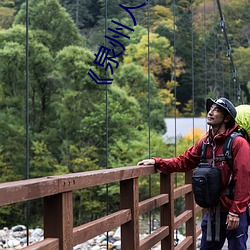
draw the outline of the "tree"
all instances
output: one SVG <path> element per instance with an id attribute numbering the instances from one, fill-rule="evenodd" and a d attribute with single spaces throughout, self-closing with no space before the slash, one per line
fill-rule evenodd
<path id="1" fill-rule="evenodd" d="M 123 8 L 119 7 L 120 2 L 123 6 L 136 7 L 144 3 L 140 0 L 128 0 L 121 2 L 122 1 L 117 2 L 116 0 L 109 0 L 107 3 L 108 14 L 108 18 L 117 18 L 121 19 L 125 17 L 129 17 L 130 19 L 130 16 Z M 139 22 L 143 20 L 144 16 L 144 12 L 148 11 L 146 6 L 143 7 L 139 8 L 131 11 L 133 14 L 137 22 Z M 103 17 L 105 18 L 105 14 L 106 4 L 105 0 L 98 0 L 98 3 L 102 5 L 101 13 L 103 13 Z"/>
<path id="2" fill-rule="evenodd" d="M 144 71 L 147 72 L 149 66 L 150 67 L 150 71 L 156 78 L 156 83 L 159 88 L 165 88 L 165 82 L 169 80 L 169 81 L 173 80 L 174 67 L 173 52 L 173 48 L 170 44 L 169 40 L 164 37 L 160 37 L 157 33 L 151 33 L 149 37 L 150 41 L 150 56 L 149 58 L 148 45 L 148 35 L 142 36 L 142 37 L 139 43 L 135 44 L 131 44 L 127 46 L 124 59 L 124 63 L 135 62 L 143 67 Z M 178 76 L 183 72 L 183 63 L 180 58 L 175 58 L 178 62 L 176 68 L 175 74 Z M 148 62 L 148 58 L 151 60 Z"/>
<path id="3" fill-rule="evenodd" d="M 108 108 L 109 110 L 107 118 L 106 115 L 106 103 L 103 101 L 95 104 L 93 111 L 89 115 L 84 117 L 81 122 L 81 128 L 79 132 L 83 142 L 84 140 L 87 145 L 94 145 L 99 148 L 100 166 L 106 166 L 106 130 L 106 117 L 108 122 L 108 143 L 111 148 L 116 145 L 117 145 L 118 139 L 122 141 L 127 143 L 131 140 L 136 137 L 136 133 L 137 129 L 142 123 L 140 108 L 136 99 L 128 95 L 125 90 L 123 90 L 119 87 L 111 84 L 108 94 Z M 109 157 L 112 157 L 113 152 L 112 151 L 109 153 Z M 117 162 L 121 161 L 118 158 Z"/>
<path id="4" fill-rule="evenodd" d="M 2 42 L 0 49 L 0 72 L 1 94 L 0 102 L 1 110 L 0 114 L 1 118 L 0 127 L 0 139 L 2 143 L 2 148 L 4 155 L 4 163 L 16 174 L 8 175 L 9 171 L 4 172 L 6 173 L 5 180 L 15 180 L 24 178 L 25 174 L 25 146 L 25 118 L 24 106 L 25 102 L 25 92 L 22 84 L 25 82 L 25 74 L 24 76 L 25 68 L 25 55 L 23 46 L 15 42 Z M 0 34 L 1 40 L 2 34 L 6 31 L 1 31 Z"/>
<path id="5" fill-rule="evenodd" d="M 54 140 L 50 142 L 51 148 L 60 148 L 60 145 L 67 148 L 72 142 L 77 143 L 81 148 L 87 142 L 78 135 L 81 125 L 81 121 L 84 117 L 88 117 L 95 108 L 96 103 L 101 102 L 105 97 L 104 89 L 103 86 L 98 85 L 89 77 L 88 72 L 91 67 L 95 71 L 97 75 L 102 76 L 98 70 L 93 67 L 94 55 L 89 50 L 75 46 L 69 46 L 60 51 L 57 55 L 55 59 L 54 71 L 52 77 L 54 80 L 57 87 L 57 91 L 53 97 L 54 102 L 50 104 L 53 111 L 54 118 L 50 117 L 53 119 L 52 127 L 48 128 L 50 131 L 48 135 L 48 139 L 51 140 L 51 133 L 54 133 Z M 56 130 L 53 128 L 57 126 Z"/>
<path id="6" fill-rule="evenodd" d="M 85 29 L 87 30 L 98 24 L 99 19 L 100 21 L 101 15 L 101 5 L 98 1 L 84 0 L 86 1 L 74 0 L 60 0 L 61 4 L 65 7 L 70 14 L 76 25 L 80 30 Z"/>
<path id="7" fill-rule="evenodd" d="M 173 31 L 174 27 L 173 18 L 173 13 L 170 8 L 166 7 L 162 5 L 157 5 L 152 7 L 151 14 L 150 13 L 151 18 L 150 23 L 151 21 L 151 26 L 154 32 L 159 33 L 155 31 L 160 27 L 163 27 L 167 29 L 169 29 Z"/>
<path id="8" fill-rule="evenodd" d="M 5 29 L 10 28 L 14 18 L 14 14 L 15 10 L 12 8 L 5 7 L 1 7 L 1 4 L 0 7 L 0 30 L 1 28 Z"/>
<path id="9" fill-rule="evenodd" d="M 56 162 L 56 161 L 48 150 L 47 147 L 44 142 L 34 141 L 32 141 L 31 151 L 32 151 L 33 156 L 30 163 L 30 172 L 31 178 L 43 177 L 45 176 L 54 175 L 55 173 L 54 166 L 55 168 Z"/>
<path id="10" fill-rule="evenodd" d="M 106 117 L 106 95 L 105 86 L 97 85 L 87 74 L 91 67 L 97 75 L 102 76 L 103 73 L 98 69 L 93 67 L 94 55 L 86 49 L 74 46 L 70 46 L 59 52 L 55 61 L 55 66 L 54 77 L 58 83 L 58 90 L 54 97 L 54 101 L 52 105 L 53 109 L 57 118 L 56 124 L 60 124 L 56 132 L 53 128 L 49 128 L 49 137 L 53 130 L 56 135 L 49 145 L 53 148 L 61 148 L 65 153 L 69 151 L 62 148 L 67 149 L 72 143 L 80 147 L 93 146 L 97 148 L 100 156 L 101 166 L 105 165 Z M 108 88 L 108 102 L 109 114 L 108 118 L 109 124 L 109 143 L 115 143 L 118 136 L 127 140 L 133 136 L 133 127 L 137 127 L 141 122 L 141 117 L 138 104 L 134 97 L 130 97 L 126 91 L 113 84 Z"/>
<path id="11" fill-rule="evenodd" d="M 41 131 L 45 123 L 47 122 L 45 114 L 50 102 L 50 97 L 54 90 L 50 80 L 50 76 L 52 69 L 52 58 L 49 49 L 35 39 L 34 33 L 30 30 L 29 49 L 29 84 L 31 89 L 30 93 L 31 103 L 31 124 L 37 131 Z M 0 39 L 5 45 L 2 49 L 2 81 L 5 87 L 5 94 L 23 98 L 25 95 L 25 69 L 26 65 L 25 60 L 25 27 L 17 25 L 10 29 L 0 33 Z M 19 102 L 12 105 L 22 105 L 22 111 L 24 107 L 23 102 Z M 18 95 L 22 93 L 24 95 Z"/>
<path id="12" fill-rule="evenodd" d="M 236 49 L 234 54 L 235 56 L 235 62 L 238 74 L 240 76 L 240 80 L 238 77 L 238 81 L 237 84 L 239 84 L 240 82 L 242 89 L 243 89 L 246 96 L 243 101 L 246 101 L 247 104 L 250 100 L 249 96 L 250 90 L 249 86 L 250 82 L 249 64 L 250 48 L 246 48 L 240 47 Z"/>
<path id="13" fill-rule="evenodd" d="M 173 53 L 173 49 L 170 45 L 169 41 L 163 37 L 159 37 L 159 35 L 151 32 L 150 37 L 150 46 L 151 44 L 150 51 L 150 68 L 152 73 L 159 77 L 165 71 L 170 71 L 173 67 L 173 63 L 171 57 Z M 132 63 L 130 62 L 135 61 L 142 66 L 145 72 L 147 72 L 148 66 L 148 35 L 143 35 L 139 43 L 133 44 L 128 45 L 125 52 L 124 63 Z"/>
<path id="14" fill-rule="evenodd" d="M 0 133 L 1 149 L 1 153 L 3 157 L 2 163 L 3 165 L 1 169 L 1 182 L 20 180 L 25 178 L 26 171 L 25 166 L 25 128 L 24 121 L 22 116 L 18 116 L 17 114 L 13 112 L 14 108 L 3 109 L 3 110 L 0 114 L 1 121 L 0 124 Z"/>
<path id="15" fill-rule="evenodd" d="M 72 20 L 70 16 L 63 7 L 59 4 L 58 0 L 42 0 L 38 2 L 34 0 L 30 0 L 29 3 L 29 21 L 30 19 L 29 29 L 35 31 L 35 35 L 37 40 L 42 43 L 51 50 L 55 52 L 60 50 L 66 46 L 73 45 L 84 45 L 84 38 L 80 35 L 79 31 Z M 26 7 L 24 3 L 16 16 L 14 21 L 14 25 L 19 24 L 26 25 Z"/>
<path id="16" fill-rule="evenodd" d="M 158 90 L 156 86 L 156 82 L 155 77 L 151 74 L 148 80 L 148 75 L 144 73 L 141 66 L 133 63 L 128 63 L 121 66 L 119 70 L 115 76 L 116 83 L 128 92 L 128 94 L 136 98 L 140 107 L 143 118 L 143 122 L 146 123 L 148 122 L 149 109 L 148 105 L 149 97 L 150 99 L 150 118 L 151 126 L 158 131 L 162 131 L 165 127 L 163 119 L 164 119 L 164 106 L 162 101 L 158 95 Z M 148 83 L 150 83 L 149 88 L 150 86 L 150 96 L 148 92 Z"/>

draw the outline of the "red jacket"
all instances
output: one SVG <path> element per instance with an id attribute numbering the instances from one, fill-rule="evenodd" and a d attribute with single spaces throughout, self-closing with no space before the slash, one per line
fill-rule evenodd
<path id="1" fill-rule="evenodd" d="M 227 196 L 223 194 L 220 199 L 221 211 L 226 212 L 230 211 L 231 212 L 240 215 L 245 211 L 250 200 L 250 144 L 245 139 L 238 135 L 234 140 L 232 145 L 233 165 L 233 178 L 235 186 L 234 187 L 234 200 L 230 200 Z M 184 172 L 189 171 L 197 167 L 200 162 L 200 157 L 202 149 L 202 142 L 209 143 L 207 147 L 206 159 L 213 159 L 213 144 L 214 146 L 215 157 L 223 157 L 223 146 L 225 139 L 229 134 L 238 129 L 238 125 L 235 125 L 232 129 L 228 129 L 225 133 L 216 135 L 213 140 L 209 135 L 210 130 L 203 139 L 199 141 L 178 157 L 169 159 L 154 158 L 156 167 L 163 173 Z M 230 178 L 231 171 L 226 161 L 215 162 L 215 166 L 221 169 L 221 183 L 223 190 L 227 185 Z"/>

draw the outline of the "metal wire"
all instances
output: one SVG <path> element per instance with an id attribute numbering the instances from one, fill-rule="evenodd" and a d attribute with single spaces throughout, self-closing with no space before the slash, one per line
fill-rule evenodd
<path id="1" fill-rule="evenodd" d="M 206 0 L 204 0 L 204 89 L 205 97 L 207 97 L 207 52 L 206 35 Z"/>
<path id="2" fill-rule="evenodd" d="M 174 101 L 175 119 L 174 118 L 175 124 L 175 157 L 177 153 L 177 100 L 176 102 L 177 96 L 177 92 L 176 75 L 176 2 L 177 1 L 173 0 L 173 19 L 174 29 L 173 40 L 174 52 L 173 59 L 174 65 L 173 72 L 174 90 L 175 101 Z M 175 239 L 176 245 L 178 245 L 178 241 L 179 243 L 177 228 L 175 232 L 176 233 L 176 237 Z M 177 173 L 175 173 L 175 185 L 177 188 Z"/>
<path id="3" fill-rule="evenodd" d="M 148 40 L 148 158 L 151 158 L 151 125 L 150 106 L 151 93 L 150 84 L 150 1 L 148 1 L 147 6 L 148 15 L 147 22 Z M 152 225 L 152 213 L 150 210 L 149 215 L 149 233 L 151 233 Z M 149 197 L 151 197 L 152 190 L 151 189 L 151 175 L 148 176 L 149 188 Z"/>
<path id="4" fill-rule="evenodd" d="M 174 49 L 173 62 L 174 66 L 173 69 L 173 73 L 174 89 L 174 93 L 175 99 L 174 103 L 175 117 L 175 157 L 177 152 L 176 146 L 177 142 L 176 140 L 177 134 L 176 128 L 177 129 L 176 123 L 177 109 L 177 105 L 176 101 L 177 95 L 176 76 L 176 2 L 177 1 L 173 0 L 173 13 L 174 11 L 173 18 L 174 27 L 173 38 Z"/>
<path id="5" fill-rule="evenodd" d="M 191 27 L 192 32 L 191 37 L 192 35 L 192 71 L 191 75 L 192 83 L 192 107 L 193 123 L 193 145 L 195 140 L 194 125 L 195 109 L 195 104 L 194 106 L 195 101 L 195 97 L 194 80 L 194 31 L 193 22 L 194 18 L 193 7 L 193 0 L 191 2 L 191 21 L 192 29 Z"/>
<path id="6" fill-rule="evenodd" d="M 105 113 L 106 133 L 106 168 L 107 170 L 109 166 L 108 157 L 109 157 L 108 153 L 109 141 L 108 142 L 109 136 L 108 130 L 109 128 L 109 122 L 108 117 L 109 113 L 108 106 L 109 102 L 108 95 L 108 86 L 106 83 L 105 98 L 106 106 Z M 109 187 L 107 183 L 106 185 L 106 215 L 108 215 L 109 211 Z M 107 1 L 109 0 L 105 0 L 105 37 L 107 34 L 107 29 L 108 11 L 108 6 Z M 106 232 L 107 234 L 107 244 L 106 246 L 108 250 L 109 241 L 108 240 L 108 232 Z M 106 48 L 107 46 L 107 42 L 105 38 L 104 43 Z M 106 78 L 108 78 L 108 73 L 106 70 Z"/>
<path id="7" fill-rule="evenodd" d="M 25 49 L 26 57 L 26 118 L 25 122 L 26 126 L 26 174 L 25 179 L 29 179 L 29 0 L 26 0 L 26 45 Z M 27 241 L 27 245 L 29 245 L 29 217 L 30 203 L 28 202 L 26 202 L 25 210 L 26 218 Z"/>
<path id="8" fill-rule="evenodd" d="M 215 19 L 214 24 L 214 89 L 217 93 L 217 60 L 216 62 L 217 58 L 217 35 L 215 21 L 216 21 L 215 8 L 215 1 L 213 1 L 214 9 L 214 21 Z"/>

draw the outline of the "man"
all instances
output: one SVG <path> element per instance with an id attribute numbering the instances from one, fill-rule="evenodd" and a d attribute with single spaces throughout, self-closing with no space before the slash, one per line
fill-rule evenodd
<path id="1" fill-rule="evenodd" d="M 211 126 L 204 138 L 188 149 L 183 154 L 178 157 L 167 159 L 157 158 L 142 160 L 137 165 L 155 165 L 157 169 L 166 174 L 177 172 L 182 172 L 189 171 L 197 167 L 200 162 L 200 158 L 202 150 L 202 143 L 207 144 L 206 159 L 211 161 L 216 167 L 221 169 L 221 183 L 222 187 L 225 191 L 231 177 L 233 182 L 234 188 L 233 198 L 230 199 L 226 192 L 221 195 L 220 200 L 220 234 L 219 241 L 215 241 L 215 217 L 214 212 L 210 212 L 212 223 L 212 241 L 207 241 L 207 227 L 208 211 L 205 215 L 202 221 L 202 231 L 201 250 L 217 250 L 222 249 L 226 238 L 228 239 L 228 250 L 242 250 L 247 249 L 246 243 L 248 236 L 248 226 L 247 207 L 250 200 L 250 147 L 248 142 L 240 136 L 235 137 L 232 145 L 233 165 L 232 173 L 228 164 L 225 160 L 215 161 L 214 159 L 223 157 L 223 146 L 226 139 L 231 133 L 238 130 L 238 126 L 235 122 L 236 114 L 236 110 L 234 106 L 228 99 L 222 97 L 216 100 L 207 99 L 206 103 L 207 115 L 207 124 Z"/>

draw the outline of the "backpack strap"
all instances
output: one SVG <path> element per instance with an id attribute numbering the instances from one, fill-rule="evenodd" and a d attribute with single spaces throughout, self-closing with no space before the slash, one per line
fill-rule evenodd
<path id="1" fill-rule="evenodd" d="M 202 151 L 200 157 L 200 162 L 207 162 L 205 161 L 206 159 L 207 144 L 206 143 L 202 142 Z"/>
<path id="2" fill-rule="evenodd" d="M 233 166 L 232 146 L 233 140 L 238 136 L 242 136 L 242 133 L 238 132 L 232 132 L 226 139 L 223 146 L 223 152 L 225 159 L 227 162 L 231 170 L 232 170 Z M 201 157 L 200 155 L 201 162 L 205 162 L 206 160 L 206 158 L 207 144 L 203 142 L 202 144 L 202 148 Z M 218 161 L 225 160 L 222 158 L 216 158 L 213 160 Z"/>
<path id="3" fill-rule="evenodd" d="M 242 136 L 242 134 L 238 132 L 233 132 L 227 137 L 225 142 L 223 146 L 223 152 L 225 159 L 229 166 L 231 171 L 233 170 L 233 163 L 232 148 L 232 144 L 234 139 L 238 136 Z M 224 194 L 226 194 L 232 201 L 234 198 L 234 185 L 232 179 L 232 174 L 231 174 L 229 182 L 227 185 L 226 190 L 225 188 Z"/>
<path id="4" fill-rule="evenodd" d="M 225 142 L 223 146 L 223 152 L 225 159 L 227 162 L 231 170 L 232 170 L 233 166 L 233 162 L 232 149 L 232 144 L 234 139 L 238 136 L 242 136 L 242 134 L 238 132 L 234 132 L 232 133 L 227 137 Z"/>

